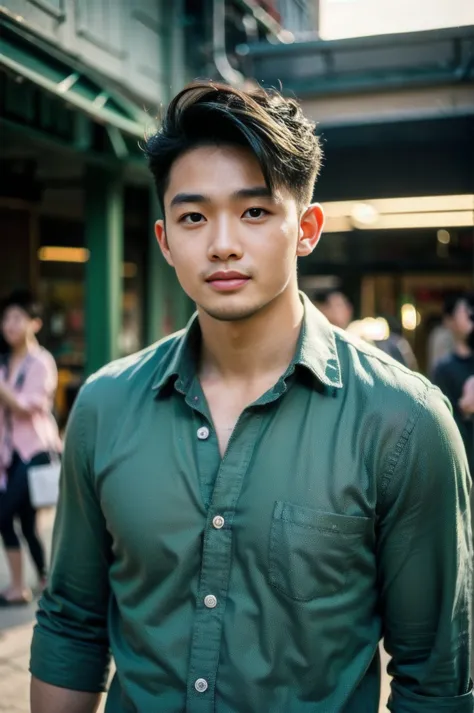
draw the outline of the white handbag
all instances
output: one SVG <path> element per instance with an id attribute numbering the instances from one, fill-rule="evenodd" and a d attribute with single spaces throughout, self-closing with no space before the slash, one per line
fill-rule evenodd
<path id="1" fill-rule="evenodd" d="M 28 480 L 30 500 L 33 507 L 36 509 L 56 506 L 59 494 L 59 486 L 61 463 L 59 456 L 54 453 L 51 457 L 51 462 L 47 464 L 31 466 L 28 469 Z"/>

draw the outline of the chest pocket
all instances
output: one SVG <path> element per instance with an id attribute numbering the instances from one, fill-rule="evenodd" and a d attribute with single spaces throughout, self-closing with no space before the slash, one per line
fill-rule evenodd
<path id="1" fill-rule="evenodd" d="M 269 549 L 269 580 L 271 585 L 292 599 L 304 601 L 333 595 L 344 588 L 351 565 L 364 546 L 364 536 L 372 527 L 372 520 L 369 518 L 320 512 L 312 509 L 278 501 L 275 505 L 272 520 Z"/>

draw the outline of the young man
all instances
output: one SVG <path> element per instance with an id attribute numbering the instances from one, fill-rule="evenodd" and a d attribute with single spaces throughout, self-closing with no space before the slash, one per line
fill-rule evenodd
<path id="1" fill-rule="evenodd" d="M 472 418 L 462 406 L 462 401 L 464 386 L 470 377 L 474 377 L 474 353 L 469 343 L 469 337 L 473 329 L 473 323 L 471 317 L 472 301 L 467 293 L 459 292 L 447 297 L 444 308 L 444 322 L 451 332 L 454 340 L 454 349 L 438 363 L 433 373 L 433 383 L 437 385 L 450 401 L 455 419 L 462 436 L 466 449 L 472 473 L 474 468 L 474 430 Z"/>
<path id="2" fill-rule="evenodd" d="M 50 581 L 40 607 L 32 648 L 32 713 L 91 713 L 106 683 L 110 646 L 117 669 L 108 694 L 107 713 L 377 713 L 381 670 L 377 647 L 382 636 L 393 659 L 391 710 L 400 713 L 471 713 L 473 701 L 469 679 L 469 610 L 471 564 L 467 466 L 461 440 L 444 399 L 436 388 L 371 347 L 357 346 L 341 331 L 335 330 L 298 290 L 296 262 L 315 248 L 323 226 L 322 210 L 310 200 L 322 153 L 313 129 L 295 102 L 270 93 L 245 94 L 227 87 L 204 83 L 184 90 L 170 105 L 162 129 L 146 146 L 164 216 L 155 226 L 160 248 L 199 311 L 186 330 L 100 371 L 82 390 L 69 425 Z"/>

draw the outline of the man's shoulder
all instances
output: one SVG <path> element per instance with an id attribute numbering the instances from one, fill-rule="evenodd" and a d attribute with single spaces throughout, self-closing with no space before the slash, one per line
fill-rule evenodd
<path id="1" fill-rule="evenodd" d="M 377 347 L 368 343 L 341 330 L 335 330 L 335 335 L 343 379 L 343 383 L 354 390 L 356 394 L 364 392 L 370 407 L 375 411 L 380 410 L 381 417 L 390 420 L 390 414 L 395 409 L 399 419 L 404 413 L 407 418 L 426 403 L 429 391 L 434 390 L 442 398 L 441 393 L 425 376 L 408 368 Z"/>
<path id="2" fill-rule="evenodd" d="M 124 405 L 132 392 L 137 392 L 147 388 L 152 389 L 154 384 L 166 370 L 173 359 L 182 341 L 185 330 L 180 330 L 135 353 L 110 362 L 89 377 L 82 387 L 78 398 L 84 403 L 98 406 L 113 401 L 116 405 L 121 401 Z"/>
<path id="3" fill-rule="evenodd" d="M 343 383 L 351 392 L 350 397 L 369 410 L 371 422 L 377 424 L 377 429 L 386 441 L 398 453 L 417 431 L 417 438 L 435 439 L 441 434 L 448 434 L 449 439 L 456 440 L 455 427 L 449 402 L 440 389 L 421 374 L 411 370 L 384 353 L 376 347 L 342 332 L 337 332 L 336 338 L 343 376 Z M 462 447 L 457 443 L 458 452 L 462 452 Z"/>

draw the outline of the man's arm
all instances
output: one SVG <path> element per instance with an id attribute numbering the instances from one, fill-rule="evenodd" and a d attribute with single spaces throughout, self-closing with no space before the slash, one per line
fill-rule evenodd
<path id="1" fill-rule="evenodd" d="M 392 659 L 388 670 L 393 678 L 392 693 L 388 706 L 393 713 L 472 713 L 474 704 L 469 680 L 470 638 L 469 624 L 472 594 L 472 544 L 469 499 L 470 481 L 464 447 L 460 435 L 444 399 L 437 389 L 429 386 L 425 403 L 418 405 L 417 412 L 408 422 L 387 465 L 388 486 L 379 504 L 377 565 L 385 647 Z"/>
<path id="2" fill-rule="evenodd" d="M 33 677 L 31 683 L 31 709 L 32 713 L 68 713 L 96 713 L 100 702 L 100 694 L 79 692 L 56 687 L 39 680 Z"/>
<path id="3" fill-rule="evenodd" d="M 88 394 L 83 391 L 78 398 L 69 422 L 62 464 L 59 501 L 53 537 L 52 567 L 48 585 L 40 601 L 32 644 L 30 668 L 33 678 L 31 690 L 31 713 L 61 713 L 66 710 L 91 713 L 95 710 L 100 692 L 105 690 L 109 660 L 109 646 L 107 628 L 107 611 L 109 600 L 108 574 L 111 548 L 110 540 L 95 489 L 92 463 L 96 428 L 94 407 L 87 407 Z"/>

